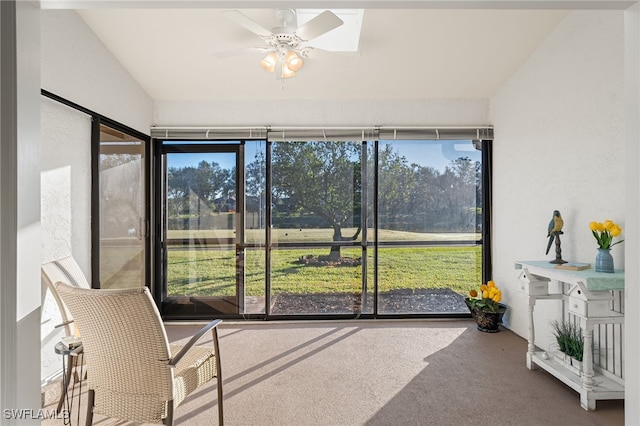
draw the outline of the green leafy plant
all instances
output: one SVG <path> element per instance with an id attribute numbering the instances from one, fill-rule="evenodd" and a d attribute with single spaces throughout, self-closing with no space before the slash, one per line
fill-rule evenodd
<path id="1" fill-rule="evenodd" d="M 551 324 L 556 341 L 560 351 L 573 358 L 579 361 L 583 361 L 584 340 L 581 327 L 573 322 L 567 321 L 559 321 L 555 320 Z"/>

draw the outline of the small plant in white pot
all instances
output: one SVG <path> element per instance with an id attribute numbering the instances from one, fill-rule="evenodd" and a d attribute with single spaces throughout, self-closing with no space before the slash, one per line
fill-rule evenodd
<path id="1" fill-rule="evenodd" d="M 559 351 L 556 355 L 557 359 L 577 374 L 582 373 L 582 365 L 584 346 L 584 340 L 581 327 L 570 321 L 553 321 L 551 324 Z"/>

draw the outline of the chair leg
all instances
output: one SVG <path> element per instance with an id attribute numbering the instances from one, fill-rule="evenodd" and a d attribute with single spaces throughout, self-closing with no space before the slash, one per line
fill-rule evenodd
<path id="1" fill-rule="evenodd" d="M 164 424 L 168 426 L 173 426 L 173 410 L 174 412 L 173 400 L 171 400 L 167 402 L 167 416 L 164 420 Z"/>
<path id="2" fill-rule="evenodd" d="M 66 397 L 67 396 L 68 386 L 70 385 L 70 381 L 72 372 L 73 361 L 71 356 L 67 356 L 67 365 L 64 377 L 61 386 L 61 393 L 59 401 L 57 406 L 56 413 L 58 414 L 60 413 Z"/>
<path id="3" fill-rule="evenodd" d="M 218 335 L 217 331 L 217 327 L 213 327 L 213 340 L 215 352 L 216 373 L 217 383 L 218 405 L 218 410 L 219 426 L 223 426 L 224 422 L 223 409 L 223 398 L 222 377 L 220 356 Z"/>
<path id="4" fill-rule="evenodd" d="M 86 422 L 86 426 L 90 426 L 92 425 L 93 415 L 93 411 L 95 400 L 95 392 L 92 388 L 88 392 L 87 411 Z"/>

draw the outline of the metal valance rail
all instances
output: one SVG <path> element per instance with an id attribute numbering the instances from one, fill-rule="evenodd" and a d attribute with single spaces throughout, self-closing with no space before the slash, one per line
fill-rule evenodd
<path id="1" fill-rule="evenodd" d="M 276 142 L 287 141 L 331 141 L 396 140 L 493 140 L 493 126 L 445 127 L 377 126 L 366 127 L 362 126 L 346 127 L 280 127 L 262 126 L 240 127 L 185 127 L 157 126 L 150 129 L 151 137 L 166 140 L 239 140 L 262 139 Z"/>
<path id="2" fill-rule="evenodd" d="M 384 140 L 479 140 L 493 140 L 493 127 L 489 126 L 483 127 L 379 127 L 379 139 Z"/>
<path id="3" fill-rule="evenodd" d="M 252 127 L 159 127 L 151 127 L 150 132 L 151 137 L 158 139 L 171 140 L 239 140 L 262 139 L 266 139 L 267 135 L 267 128 L 258 126 Z"/>
<path id="4" fill-rule="evenodd" d="M 376 140 L 378 133 L 377 128 L 373 127 L 335 127 L 331 128 L 317 127 L 274 127 L 269 129 L 268 134 L 268 140 L 276 142 L 287 141 L 357 141 Z"/>

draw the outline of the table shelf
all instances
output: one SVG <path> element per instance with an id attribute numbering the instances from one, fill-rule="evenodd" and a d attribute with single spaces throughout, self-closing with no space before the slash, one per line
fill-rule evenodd
<path id="1" fill-rule="evenodd" d="M 613 291 L 624 291 L 624 274 L 621 270 L 613 274 L 599 273 L 592 271 L 571 271 L 555 269 L 553 264 L 541 261 L 516 262 L 516 269 L 522 269 L 520 276 L 520 290 L 527 295 L 529 303 L 527 365 L 529 369 L 540 367 L 580 394 L 580 403 L 585 410 L 596 410 L 596 400 L 624 399 L 624 379 L 594 365 L 592 351 L 594 326 L 605 324 L 624 324 L 624 313 L 613 310 Z M 579 322 L 584 338 L 583 371 L 580 375 L 556 361 L 551 354 L 540 350 L 536 345 L 534 325 L 535 302 L 543 300 L 556 300 L 562 303 L 565 314 L 574 318 Z M 551 289 L 552 282 L 567 283 L 566 291 L 558 292 Z"/>
<path id="2" fill-rule="evenodd" d="M 581 377 L 568 368 L 560 364 L 551 357 L 545 358 L 545 351 L 535 351 L 529 355 L 531 365 L 538 366 L 564 383 L 575 391 L 579 393 L 584 391 L 583 385 Z M 587 393 L 594 404 L 592 409 L 595 409 L 595 400 L 624 399 L 624 385 L 617 382 L 602 374 L 595 373 L 593 377 L 593 389 Z M 581 406 L 586 409 L 590 409 L 588 405 L 583 404 L 581 399 Z"/>

